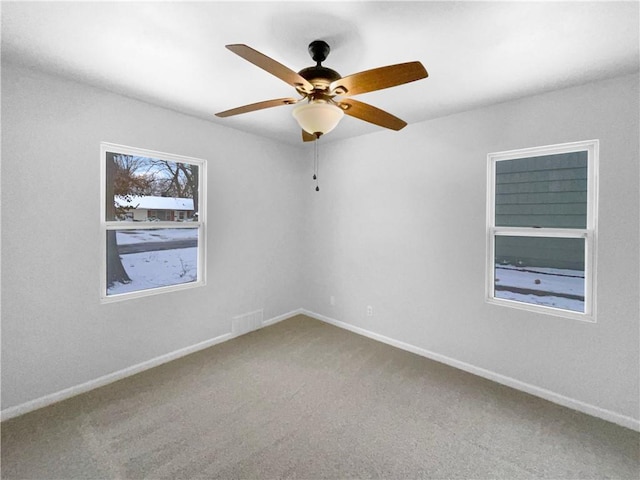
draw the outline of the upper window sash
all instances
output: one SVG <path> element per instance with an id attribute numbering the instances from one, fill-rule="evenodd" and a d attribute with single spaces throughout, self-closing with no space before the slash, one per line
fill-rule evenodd
<path id="1" fill-rule="evenodd" d="M 206 162 L 201 159 L 185 156 L 153 151 L 104 142 L 100 143 L 101 173 L 100 192 L 101 204 L 101 223 L 106 226 L 110 226 L 109 224 L 119 225 L 119 228 L 129 228 L 127 227 L 120 227 L 125 223 L 117 220 L 111 220 L 106 218 L 106 184 L 107 182 L 105 161 L 107 152 L 125 155 L 130 155 L 168 161 L 178 163 L 186 163 L 198 166 L 199 170 L 198 179 L 198 218 L 189 226 L 177 226 L 182 222 L 153 222 L 148 228 L 158 228 L 164 224 L 164 226 L 171 225 L 171 228 L 191 228 L 195 225 L 203 224 L 206 220 L 206 190 L 203 185 L 206 180 Z"/>
<path id="2" fill-rule="evenodd" d="M 492 153 L 488 154 L 487 194 L 487 224 L 489 228 L 506 228 L 515 229 L 528 227 L 496 227 L 495 221 L 496 181 L 496 164 L 501 161 L 540 157 L 550 155 L 587 151 L 587 201 L 586 226 L 582 229 L 594 231 L 596 227 L 597 185 L 599 143 L 597 139 L 556 145 L 552 145 Z M 550 229 L 550 227 L 535 227 L 535 229 Z"/>

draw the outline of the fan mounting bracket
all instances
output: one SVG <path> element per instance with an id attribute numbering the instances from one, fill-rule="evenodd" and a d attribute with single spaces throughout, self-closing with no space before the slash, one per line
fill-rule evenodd
<path id="1" fill-rule="evenodd" d="M 315 40 L 310 43 L 308 47 L 308 51 L 312 59 L 317 62 L 318 67 L 326 59 L 330 52 L 330 47 L 325 41 L 321 40 Z"/>

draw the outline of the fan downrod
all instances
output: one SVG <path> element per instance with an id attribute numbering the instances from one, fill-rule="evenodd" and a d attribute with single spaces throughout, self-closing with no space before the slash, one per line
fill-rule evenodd
<path id="1" fill-rule="evenodd" d="M 317 66 L 320 66 L 322 62 L 326 59 L 330 52 L 330 48 L 328 44 L 324 41 L 320 40 L 315 40 L 308 45 L 308 51 L 312 59 L 317 62 Z"/>

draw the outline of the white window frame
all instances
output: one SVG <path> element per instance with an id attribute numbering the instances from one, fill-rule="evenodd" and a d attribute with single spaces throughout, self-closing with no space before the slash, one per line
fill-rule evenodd
<path id="1" fill-rule="evenodd" d="M 100 266 L 100 303 L 108 303 L 184 290 L 199 287 L 206 285 L 206 207 L 207 203 L 206 188 L 206 160 L 134 147 L 105 142 L 100 142 L 100 253 L 101 257 Z M 186 163 L 198 165 L 198 220 L 191 222 L 182 222 L 164 221 L 144 223 L 138 223 L 106 220 L 106 156 L 107 152 L 144 157 L 180 163 Z M 107 295 L 107 230 L 126 230 L 157 229 L 160 228 L 175 228 L 198 229 L 197 264 L 197 277 L 196 281 L 111 295 Z"/>
<path id="2" fill-rule="evenodd" d="M 597 215 L 599 140 L 590 140 L 507 151 L 487 154 L 487 209 L 486 230 L 487 234 L 486 269 L 486 281 L 485 298 L 488 303 L 589 322 L 596 322 Z M 508 160 L 574 152 L 587 151 L 587 220 L 585 229 L 561 228 L 495 227 L 495 200 L 496 162 Z M 585 312 L 580 312 L 504 299 L 495 297 L 495 237 L 500 235 L 534 237 L 567 238 L 585 238 Z"/>

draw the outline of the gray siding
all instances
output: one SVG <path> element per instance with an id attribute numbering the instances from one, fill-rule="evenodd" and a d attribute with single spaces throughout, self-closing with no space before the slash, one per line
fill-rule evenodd
<path id="1" fill-rule="evenodd" d="M 586 228 L 587 218 L 587 151 L 583 151 L 537 157 L 500 161 L 496 162 L 496 185 L 495 226 L 501 226 L 562 228 Z M 496 263 L 523 266 L 531 266 L 561 268 L 584 270 L 584 239 L 568 239 L 497 236 L 496 241 Z"/>
<path id="2" fill-rule="evenodd" d="M 496 226 L 567 228 L 586 228 L 587 200 L 587 151 L 501 161 L 496 162 L 496 191 L 495 222 Z"/>
<path id="3" fill-rule="evenodd" d="M 511 265 L 521 267 L 548 267 L 584 271 L 584 259 L 585 255 L 583 238 L 561 238 L 527 237 L 496 236 L 495 243 L 495 260 L 497 264 Z"/>

